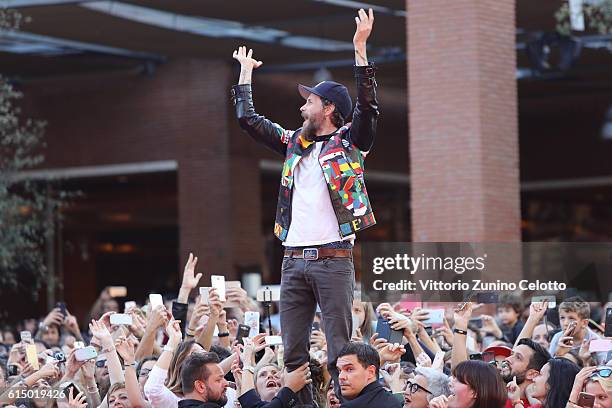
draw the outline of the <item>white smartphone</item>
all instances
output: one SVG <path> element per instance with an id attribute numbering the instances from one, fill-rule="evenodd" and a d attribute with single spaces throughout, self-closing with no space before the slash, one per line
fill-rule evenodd
<path id="1" fill-rule="evenodd" d="M 227 294 L 228 289 L 233 288 L 241 288 L 241 282 L 239 281 L 225 281 L 225 284 L 226 296 Z M 240 306 L 239 303 L 232 301 L 228 300 L 224 306 L 225 308 L 238 307 Z"/>
<path id="2" fill-rule="evenodd" d="M 359 328 L 359 318 L 357 315 L 353 314 L 352 315 L 352 336 L 355 336 L 357 331 Z"/>
<path id="3" fill-rule="evenodd" d="M 115 313 L 110 316 L 110 321 L 111 325 L 133 325 L 132 316 L 128 314 L 123 314 Z"/>
<path id="4" fill-rule="evenodd" d="M 556 308 L 556 297 L 552 295 L 546 295 L 544 296 L 538 296 L 532 297 L 531 302 L 532 303 L 543 303 L 544 301 L 548 301 L 548 309 L 552 309 Z"/>
<path id="5" fill-rule="evenodd" d="M 32 336 L 30 331 L 21 331 L 20 334 L 21 341 L 25 343 L 32 343 Z"/>
<path id="6" fill-rule="evenodd" d="M 93 346 L 89 346 L 75 350 L 74 355 L 76 360 L 79 361 L 85 361 L 89 360 L 94 359 L 96 358 L 98 354 L 96 350 Z"/>
<path id="7" fill-rule="evenodd" d="M 208 304 L 209 302 L 209 292 L 211 288 L 212 287 L 200 287 L 199 290 L 200 297 L 201 299 L 201 303 Z"/>
<path id="8" fill-rule="evenodd" d="M 226 301 L 225 284 L 225 277 L 221 275 L 211 275 L 211 284 L 212 288 L 216 289 L 218 295 L 221 301 L 224 302 Z"/>
<path id="9" fill-rule="evenodd" d="M 282 345 L 282 337 L 280 336 L 265 336 L 265 341 L 268 346 Z"/>
<path id="10" fill-rule="evenodd" d="M 161 294 L 150 294 L 149 297 L 149 301 L 151 306 L 151 310 L 158 306 L 163 306 L 163 299 Z"/>
<path id="11" fill-rule="evenodd" d="M 595 339 L 590 342 L 589 347 L 589 351 L 590 353 L 597 352 L 607 352 L 611 350 L 612 350 L 612 339 Z"/>
<path id="12" fill-rule="evenodd" d="M 137 305 L 135 301 L 126 301 L 124 304 L 124 312 L 126 312 L 126 313 L 131 310 L 137 308 Z"/>
<path id="13" fill-rule="evenodd" d="M 250 339 L 259 333 L 260 316 L 260 312 L 248 311 L 244 313 L 244 324 L 250 327 L 249 335 Z"/>
<path id="14" fill-rule="evenodd" d="M 428 319 L 423 321 L 423 323 L 430 325 L 433 327 L 443 326 L 444 322 L 444 316 L 445 310 L 443 309 L 425 309 L 425 311 L 427 311 L 429 315 Z"/>

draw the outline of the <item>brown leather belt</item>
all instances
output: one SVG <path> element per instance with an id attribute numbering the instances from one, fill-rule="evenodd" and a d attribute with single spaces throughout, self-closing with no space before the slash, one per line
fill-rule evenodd
<path id="1" fill-rule="evenodd" d="M 285 250 L 284 257 L 291 258 L 298 258 L 308 260 L 315 260 L 325 258 L 350 258 L 352 255 L 352 249 L 319 248 L 303 248 L 305 249 L 293 250 Z"/>

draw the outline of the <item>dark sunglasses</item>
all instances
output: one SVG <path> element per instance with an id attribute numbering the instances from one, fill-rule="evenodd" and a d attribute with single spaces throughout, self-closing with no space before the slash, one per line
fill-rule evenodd
<path id="1" fill-rule="evenodd" d="M 419 389 L 422 390 L 427 393 L 433 395 L 433 393 L 415 382 L 412 382 L 408 381 L 406 386 L 406 390 L 411 394 L 415 394 Z"/>
<path id="2" fill-rule="evenodd" d="M 95 364 L 97 368 L 102 368 L 106 366 L 106 359 L 100 359 L 102 360 L 97 360 Z"/>
<path id="3" fill-rule="evenodd" d="M 151 371 L 151 369 L 141 369 L 140 373 L 139 371 L 139 376 L 148 376 Z"/>

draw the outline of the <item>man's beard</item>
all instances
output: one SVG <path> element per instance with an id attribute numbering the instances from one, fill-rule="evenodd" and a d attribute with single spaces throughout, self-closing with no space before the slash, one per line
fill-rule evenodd
<path id="1" fill-rule="evenodd" d="M 212 396 L 212 390 L 206 385 L 208 400 L 207 402 L 210 402 L 215 403 L 221 406 L 225 406 L 226 405 L 228 401 L 228 400 L 224 390 L 221 395 L 218 399 L 213 399 Z"/>
<path id="2" fill-rule="evenodd" d="M 316 134 L 319 129 L 319 124 L 315 122 L 312 118 L 309 118 L 305 127 L 303 127 L 301 134 L 308 140 L 312 140 L 316 135 Z"/>
<path id="3" fill-rule="evenodd" d="M 507 383 L 512 382 L 515 376 L 517 385 L 520 385 L 525 382 L 526 378 L 526 372 L 520 373 L 514 373 L 510 372 L 510 374 L 502 376 L 504 382 Z"/>

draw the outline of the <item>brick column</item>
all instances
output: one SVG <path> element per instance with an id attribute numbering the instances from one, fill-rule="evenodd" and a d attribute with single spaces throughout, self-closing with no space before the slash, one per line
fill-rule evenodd
<path id="1" fill-rule="evenodd" d="M 408 18 L 407 22 L 412 225 L 412 241 L 520 241 L 520 224 L 517 109 L 515 31 L 515 0 L 453 0 L 437 1 L 407 0 Z"/>

